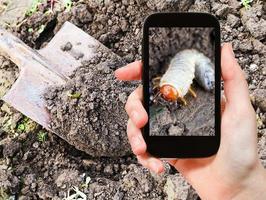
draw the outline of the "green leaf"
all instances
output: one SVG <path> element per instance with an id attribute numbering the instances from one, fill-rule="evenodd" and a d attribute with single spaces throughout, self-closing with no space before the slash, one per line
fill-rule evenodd
<path id="1" fill-rule="evenodd" d="M 79 92 L 72 93 L 68 92 L 67 95 L 69 97 L 75 99 L 77 99 L 81 97 L 81 93 Z"/>
<path id="2" fill-rule="evenodd" d="M 43 131 L 39 131 L 38 135 L 37 133 L 37 138 L 39 142 L 45 142 L 47 138 L 47 133 Z"/>

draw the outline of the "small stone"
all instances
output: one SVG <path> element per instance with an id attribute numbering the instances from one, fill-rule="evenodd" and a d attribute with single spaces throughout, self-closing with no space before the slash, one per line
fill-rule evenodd
<path id="1" fill-rule="evenodd" d="M 36 149 L 39 147 L 39 143 L 38 142 L 34 142 L 32 146 Z"/>
<path id="2" fill-rule="evenodd" d="M 63 189 L 70 186 L 71 184 L 76 185 L 80 182 L 81 182 L 81 177 L 79 176 L 79 172 L 77 170 L 65 169 L 66 170 L 62 170 L 62 171 L 55 181 L 55 182 L 57 186 L 58 187 Z"/>
<path id="3" fill-rule="evenodd" d="M 12 158 L 16 153 L 18 153 L 21 148 L 21 144 L 20 143 L 15 141 L 12 141 L 4 145 L 3 149 L 3 153 L 4 157 L 8 157 Z"/>
<path id="4" fill-rule="evenodd" d="M 251 72 L 253 72 L 257 71 L 258 67 L 257 65 L 253 63 L 254 64 L 251 64 L 249 68 Z"/>
<path id="5" fill-rule="evenodd" d="M 213 3 L 212 8 L 215 13 L 215 15 L 216 15 L 223 18 L 224 16 L 225 18 L 230 11 L 230 8 L 227 4 Z"/>
<path id="6" fill-rule="evenodd" d="M 166 193 L 167 199 L 179 199 L 186 200 L 188 196 L 190 186 L 189 185 L 186 181 L 181 174 L 177 174 L 175 175 L 169 175 L 167 178 L 166 184 L 164 186 L 164 192 Z M 178 198 L 176 198 L 176 196 L 178 193 Z"/>
<path id="7" fill-rule="evenodd" d="M 127 31 L 128 27 L 128 22 L 126 20 L 122 20 L 121 23 L 121 27 L 122 31 L 125 31 L 123 32 Z"/>
<path id="8" fill-rule="evenodd" d="M 256 2 L 248 9 L 242 8 L 240 11 L 241 16 L 241 20 L 244 25 L 254 38 L 261 40 L 261 39 L 265 38 L 266 32 L 266 20 L 260 16 L 263 11 L 262 10 L 262 5 L 260 2 Z"/>
<path id="9" fill-rule="evenodd" d="M 107 165 L 104 169 L 104 173 L 111 175 L 113 174 L 113 169 L 112 165 Z"/>
<path id="10" fill-rule="evenodd" d="M 256 89 L 252 94 L 252 96 L 254 99 L 255 106 L 259 107 L 263 112 L 266 112 L 266 90 L 264 89 Z"/>
<path id="11" fill-rule="evenodd" d="M 65 51 L 70 51 L 72 48 L 73 47 L 71 43 L 69 42 L 68 42 L 60 48 L 62 49 L 60 50 Z"/>
<path id="12" fill-rule="evenodd" d="M 266 65 L 264 68 L 263 66 L 262 73 L 264 75 L 266 75 Z"/>
<path id="13" fill-rule="evenodd" d="M 238 26 L 240 22 L 240 19 L 234 15 L 232 14 L 228 14 L 227 18 L 227 22 L 231 27 L 232 28 Z"/>
<path id="14" fill-rule="evenodd" d="M 168 131 L 169 135 L 172 136 L 181 136 L 184 131 L 184 127 L 174 126 L 176 125 L 171 125 Z"/>

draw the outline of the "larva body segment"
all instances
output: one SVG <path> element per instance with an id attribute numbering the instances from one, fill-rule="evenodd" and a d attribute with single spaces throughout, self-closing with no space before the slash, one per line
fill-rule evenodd
<path id="1" fill-rule="evenodd" d="M 179 98 L 183 98 L 187 93 L 192 83 L 194 78 L 205 90 L 209 90 L 213 89 L 214 83 L 214 71 L 213 66 L 209 58 L 205 56 L 205 55 L 194 49 L 189 49 L 178 52 L 172 59 L 167 70 L 160 80 L 159 87 L 163 89 L 163 86 L 172 86 L 177 92 Z"/>

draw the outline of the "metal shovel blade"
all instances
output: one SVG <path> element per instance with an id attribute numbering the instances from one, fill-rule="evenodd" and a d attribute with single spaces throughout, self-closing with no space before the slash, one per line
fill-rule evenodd
<path id="1" fill-rule="evenodd" d="M 105 49 L 109 54 L 110 50 L 108 49 L 98 41 L 74 25 L 67 21 L 45 48 L 37 51 L 30 48 L 19 39 L 6 31 L 0 28 L 0 52 L 10 58 L 20 69 L 20 73 L 18 78 L 12 87 L 2 99 L 7 103 L 25 115 L 49 130 L 49 125 L 50 121 L 49 114 L 45 106 L 45 102 L 43 98 L 43 94 L 48 87 L 63 84 L 67 81 L 69 76 L 75 69 L 81 65 L 83 61 L 92 59 L 95 55 L 97 48 Z M 63 49 L 65 45 L 71 46 L 67 51 Z"/>

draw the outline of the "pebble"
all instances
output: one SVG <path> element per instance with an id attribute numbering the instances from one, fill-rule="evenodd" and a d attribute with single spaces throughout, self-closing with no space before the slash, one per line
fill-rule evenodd
<path id="1" fill-rule="evenodd" d="M 262 112 L 266 112 L 266 90 L 264 89 L 258 89 L 254 90 L 254 91 L 251 96 L 252 96 L 252 99 L 253 97 L 255 101 L 255 105 L 259 107 L 260 108 Z"/>
<path id="2" fill-rule="evenodd" d="M 36 149 L 39 147 L 39 143 L 38 142 L 34 142 L 32 146 Z"/>
<path id="3" fill-rule="evenodd" d="M 65 45 L 61 46 L 61 50 L 64 51 L 70 51 L 72 48 L 72 44 L 69 42 L 68 41 Z"/>
<path id="4" fill-rule="evenodd" d="M 258 67 L 256 64 L 252 63 L 252 65 L 251 63 L 249 68 L 251 72 L 253 72 L 257 71 Z"/>

